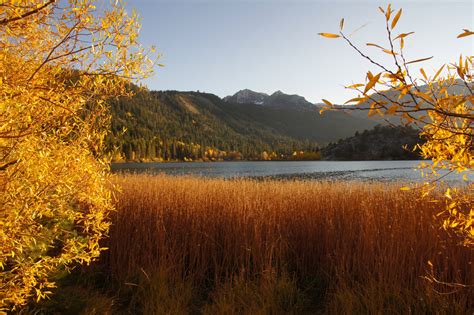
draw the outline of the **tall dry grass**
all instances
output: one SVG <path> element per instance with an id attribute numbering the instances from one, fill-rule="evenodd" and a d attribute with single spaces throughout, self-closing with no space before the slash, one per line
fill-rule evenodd
<path id="1" fill-rule="evenodd" d="M 231 180 L 139 175 L 122 175 L 115 180 L 122 190 L 117 195 L 117 210 L 114 215 L 106 252 L 101 261 L 110 278 L 128 298 L 127 303 L 146 313 L 164 313 L 172 309 L 183 314 L 191 312 L 218 313 L 292 313 L 312 312 L 341 313 L 464 313 L 474 310 L 474 282 L 473 251 L 458 244 L 458 240 L 440 228 L 437 204 L 419 200 L 417 191 L 400 191 L 398 184 L 342 182 L 258 182 L 250 180 Z"/>

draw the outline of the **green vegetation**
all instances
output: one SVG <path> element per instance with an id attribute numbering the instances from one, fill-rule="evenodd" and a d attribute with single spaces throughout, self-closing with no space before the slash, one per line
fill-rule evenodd
<path id="1" fill-rule="evenodd" d="M 320 160 L 322 155 L 324 159 L 337 160 L 417 159 L 419 154 L 402 149 L 405 144 L 410 150 L 419 142 L 417 130 L 406 127 L 377 126 L 369 131 L 363 129 L 368 126 L 373 126 L 375 122 L 360 119 L 341 113 L 330 112 L 321 117 L 314 108 L 302 107 L 263 106 L 254 104 L 233 103 L 222 100 L 215 95 L 195 92 L 180 92 L 174 91 L 160 92 L 138 91 L 134 97 L 120 99 L 112 103 L 112 133 L 108 139 L 109 150 L 113 152 L 114 161 L 180 161 L 249 160 Z M 331 139 L 339 142 L 330 143 L 321 150 L 320 146 Z M 353 136 L 343 140 L 339 136 Z M 346 129 L 337 126 L 348 124 Z"/>
<path id="2" fill-rule="evenodd" d="M 390 126 L 381 126 L 379 125 L 370 130 L 365 130 L 361 133 L 357 132 L 354 136 L 340 140 L 336 143 L 332 143 L 322 149 L 322 154 L 324 159 L 331 160 L 415 160 L 421 158 L 419 150 L 412 151 L 416 146 L 422 143 L 418 131 L 410 127 L 406 127 L 398 126 L 394 127 Z"/>
<path id="3" fill-rule="evenodd" d="M 324 117 L 320 116 L 316 109 L 284 107 L 266 107 L 254 104 L 241 104 L 226 102 L 214 95 L 205 93 L 168 91 L 164 92 L 146 91 L 138 91 L 133 98 L 122 98 L 112 102 L 112 132 L 107 141 L 109 148 L 113 153 L 114 160 L 144 161 L 151 160 L 159 161 L 178 160 L 236 160 L 295 159 L 294 152 L 305 151 L 304 159 L 317 159 L 320 145 L 354 134 L 357 130 L 361 131 L 374 125 L 371 121 L 352 117 L 344 113 L 327 113 Z"/>

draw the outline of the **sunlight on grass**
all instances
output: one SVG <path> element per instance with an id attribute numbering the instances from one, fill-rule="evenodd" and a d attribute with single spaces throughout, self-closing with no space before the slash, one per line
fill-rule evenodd
<path id="1" fill-rule="evenodd" d="M 302 310 L 315 310 L 332 313 L 371 312 L 426 312 L 457 313 L 472 307 L 473 288 L 452 287 L 434 284 L 424 278 L 430 271 L 428 261 L 433 262 L 435 279 L 449 283 L 474 283 L 473 252 L 466 247 L 459 246 L 454 238 L 440 228 L 435 205 L 417 200 L 417 192 L 400 190 L 398 184 L 325 182 L 288 182 L 211 179 L 139 175 L 126 175 L 115 179 L 122 191 L 116 194 L 117 206 L 107 246 L 111 248 L 103 255 L 101 264 L 119 287 L 128 287 L 126 296 L 141 299 L 127 302 L 136 309 L 160 308 L 168 304 L 170 309 L 178 304 L 184 312 L 199 309 L 206 312 L 255 313 L 279 312 L 298 313 Z M 147 279 L 146 297 L 142 293 L 145 274 Z"/>

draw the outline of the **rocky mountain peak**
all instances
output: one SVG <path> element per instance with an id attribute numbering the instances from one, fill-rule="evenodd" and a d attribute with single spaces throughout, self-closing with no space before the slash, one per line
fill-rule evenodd
<path id="1" fill-rule="evenodd" d="M 255 104 L 262 105 L 268 107 L 286 108 L 305 109 L 310 109 L 314 108 L 314 104 L 309 102 L 303 97 L 295 94 L 293 95 L 286 94 L 280 90 L 276 91 L 270 95 L 265 93 L 257 92 L 247 89 L 243 89 L 234 94 L 235 95 L 225 97 L 224 101 L 233 103 L 246 104 Z"/>
<path id="2" fill-rule="evenodd" d="M 235 95 L 224 97 L 224 101 L 228 102 L 245 104 L 243 103 L 249 104 L 249 103 L 253 104 L 264 105 L 263 104 L 265 100 L 268 96 L 267 94 L 253 91 L 249 89 L 243 89 L 234 94 Z"/>

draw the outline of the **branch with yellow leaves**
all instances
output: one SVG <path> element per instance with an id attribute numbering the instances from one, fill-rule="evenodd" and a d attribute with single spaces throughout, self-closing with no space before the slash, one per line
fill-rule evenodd
<path id="1" fill-rule="evenodd" d="M 17 21 L 27 17 L 35 14 L 41 11 L 56 2 L 56 0 L 50 0 L 46 2 L 46 3 L 38 5 L 37 7 L 31 10 L 14 17 L 6 18 L 0 20 L 0 25 L 5 25 L 9 23 Z"/>

